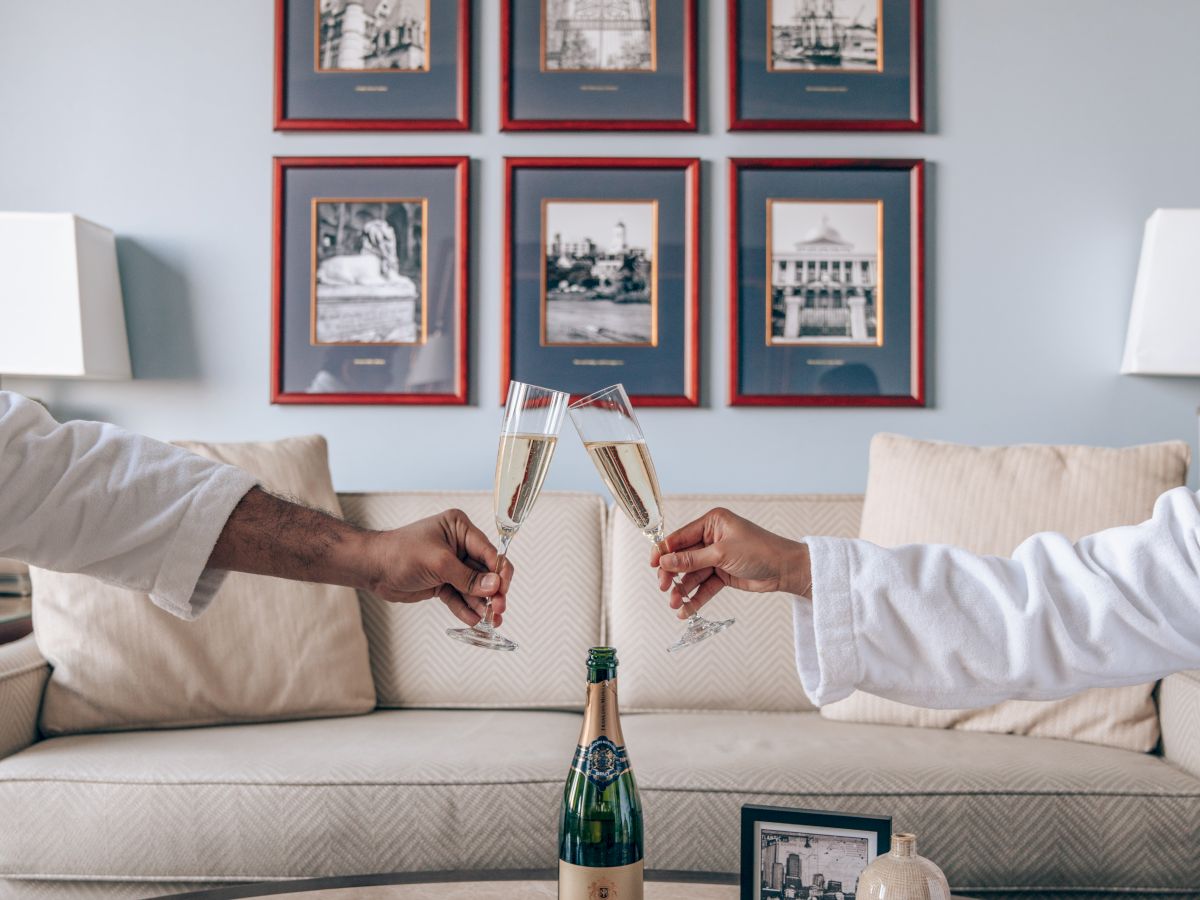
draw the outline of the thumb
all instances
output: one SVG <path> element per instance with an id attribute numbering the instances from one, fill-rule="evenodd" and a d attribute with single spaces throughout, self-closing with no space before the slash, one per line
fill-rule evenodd
<path id="1" fill-rule="evenodd" d="M 490 572 L 481 572 L 471 568 L 452 555 L 442 567 L 439 576 L 445 581 L 465 596 L 489 597 L 498 591 L 501 585 L 499 576 Z"/>

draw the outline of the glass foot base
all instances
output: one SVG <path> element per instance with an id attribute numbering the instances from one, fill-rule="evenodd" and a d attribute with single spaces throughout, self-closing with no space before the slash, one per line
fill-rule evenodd
<path id="1" fill-rule="evenodd" d="M 674 644 L 667 648 L 668 652 L 674 653 L 699 643 L 727 629 L 735 623 L 735 619 L 712 621 L 705 619 L 697 614 L 690 617 L 687 621 L 685 630 Z"/>
<path id="2" fill-rule="evenodd" d="M 458 641 L 480 648 L 501 651 L 514 651 L 518 650 L 518 644 L 498 633 L 493 626 L 480 622 L 476 626 L 470 627 L 446 629 L 446 634 Z"/>

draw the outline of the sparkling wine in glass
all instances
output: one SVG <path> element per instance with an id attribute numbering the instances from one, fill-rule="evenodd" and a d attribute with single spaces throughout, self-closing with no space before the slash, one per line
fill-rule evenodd
<path id="1" fill-rule="evenodd" d="M 665 552 L 666 527 L 659 484 L 649 449 L 623 385 L 617 384 L 583 398 L 568 407 L 571 417 L 589 455 L 615 501 L 642 534 Z M 695 613 L 687 619 L 685 630 L 668 651 L 675 652 L 705 640 L 734 624 L 734 619 L 711 621 Z"/>
<path id="2" fill-rule="evenodd" d="M 500 544 L 497 572 L 501 570 L 512 540 L 530 512 L 539 494 L 552 460 L 559 432 L 569 399 L 569 394 L 514 381 L 510 383 L 497 455 L 494 488 L 494 513 Z M 513 651 L 519 647 L 516 643 L 498 633 L 493 623 L 493 610 L 489 597 L 483 619 L 473 627 L 447 629 L 447 635 L 473 646 L 496 650 Z"/>

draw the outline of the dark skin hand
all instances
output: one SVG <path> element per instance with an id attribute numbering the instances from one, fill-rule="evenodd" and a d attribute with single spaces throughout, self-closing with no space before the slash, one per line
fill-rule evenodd
<path id="1" fill-rule="evenodd" d="M 667 536 L 663 543 L 667 553 L 657 546 L 652 552 L 650 564 L 659 568 L 659 590 L 670 591 L 670 608 L 679 610 L 679 618 L 684 619 L 701 608 L 725 587 L 754 592 L 782 592 L 808 597 L 811 590 L 810 560 L 806 545 L 775 534 L 723 508 L 716 508 Z M 672 580 L 677 573 L 683 576 L 678 584 Z"/>
<path id="2" fill-rule="evenodd" d="M 385 601 L 409 603 L 437 597 L 466 625 L 476 625 L 485 613 L 485 599 L 491 595 L 495 624 L 500 625 L 514 568 L 506 561 L 498 576 L 494 571 L 498 557 L 495 547 L 461 510 L 452 509 L 389 532 L 364 530 L 327 514 L 279 498 L 255 487 L 238 503 L 220 535 L 208 562 L 211 568 L 346 586 L 367 591 Z"/>

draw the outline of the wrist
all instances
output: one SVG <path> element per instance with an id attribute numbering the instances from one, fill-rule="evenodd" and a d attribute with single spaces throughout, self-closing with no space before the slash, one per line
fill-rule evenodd
<path id="1" fill-rule="evenodd" d="M 383 567 L 380 546 L 383 533 L 347 526 L 330 555 L 330 581 L 359 590 L 373 591 L 379 583 Z"/>
<path id="2" fill-rule="evenodd" d="M 785 552 L 782 557 L 780 589 L 787 593 L 807 598 L 811 598 L 812 581 L 811 558 L 807 545 L 801 542 L 789 541 Z"/>

